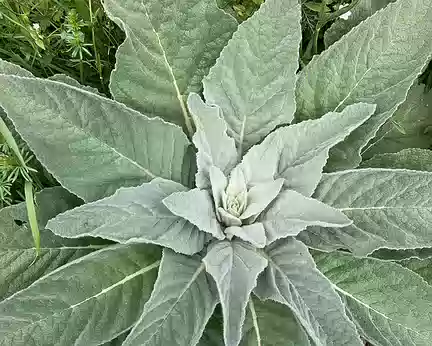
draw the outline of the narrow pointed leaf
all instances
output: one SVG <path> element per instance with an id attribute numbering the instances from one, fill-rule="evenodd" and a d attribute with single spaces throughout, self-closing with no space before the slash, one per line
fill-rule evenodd
<path id="1" fill-rule="evenodd" d="M 112 194 L 117 188 L 127 185 L 137 185 L 157 177 L 162 177 L 178 181 L 184 180 L 182 169 L 189 142 L 179 127 L 168 124 L 159 119 L 150 119 L 137 112 L 127 108 L 123 105 L 82 89 L 54 81 L 4 75 L 0 75 L 0 104 L 13 122 L 17 130 L 27 142 L 39 160 L 64 186 L 87 201 L 91 201 Z"/>
<path id="2" fill-rule="evenodd" d="M 193 190 L 181 192 L 176 192 L 170 195 L 163 200 L 163 204 L 174 214 L 189 221 L 196 226 L 202 231 L 206 232 L 221 240 L 225 238 L 216 216 L 214 204 L 212 197 L 209 192 L 205 190 L 193 189 Z"/>
<path id="3" fill-rule="evenodd" d="M 193 137 L 193 142 L 198 150 L 197 159 L 198 171 L 196 177 L 196 186 L 203 189 L 211 186 L 210 182 L 209 171 L 211 166 L 218 167 L 226 176 L 237 163 L 237 153 L 234 140 L 227 135 L 227 126 L 221 115 L 221 109 L 217 106 L 210 106 L 205 104 L 199 95 L 193 93 L 189 95 L 188 102 L 188 106 L 196 127 L 196 131 Z"/>
<path id="4" fill-rule="evenodd" d="M 262 299 L 270 299 L 286 305 L 291 309 L 316 345 L 353 346 L 363 346 L 354 325 L 346 315 L 344 306 L 339 296 L 333 288 L 332 283 L 325 278 L 316 267 L 313 259 L 306 246 L 292 238 L 288 238 L 275 243 L 266 249 L 269 263 L 268 267 L 259 278 L 255 293 Z"/>
<path id="5" fill-rule="evenodd" d="M 394 2 L 365 20 L 316 58 L 301 72 L 296 90 L 297 108 L 297 118 L 302 120 L 320 117 L 330 111 L 339 111 L 356 102 L 363 102 L 377 104 L 376 113 L 369 120 L 350 135 L 347 139 L 332 150 L 327 166 L 330 171 L 357 167 L 361 160 L 360 153 L 379 129 L 405 99 L 409 89 L 430 59 L 432 48 L 432 3 L 427 0 L 407 0 Z"/>
<path id="6" fill-rule="evenodd" d="M 204 79 L 204 95 L 207 103 L 217 105 L 221 107 L 224 118 L 228 125 L 229 135 L 235 139 L 240 153 L 261 140 L 278 125 L 292 122 L 295 109 L 294 91 L 298 66 L 298 51 L 301 38 L 300 15 L 300 6 L 297 0 L 270 0 L 265 2 L 250 20 L 243 22 L 222 52 L 214 67 L 210 71 L 209 75 Z"/>
<path id="7" fill-rule="evenodd" d="M 141 317 L 123 344 L 125 346 L 166 345 L 195 346 L 198 342 L 208 321 L 211 316 L 218 301 L 217 292 L 215 292 L 211 278 L 207 276 L 204 266 L 199 257 L 187 257 L 165 249 L 162 259 L 158 277 L 151 297 L 146 303 Z"/>
<path id="8" fill-rule="evenodd" d="M 225 346 L 236 346 L 240 343 L 242 332 L 242 327 L 245 319 L 246 307 L 251 292 L 256 285 L 256 281 L 259 274 L 264 270 L 267 265 L 267 260 L 256 252 L 253 246 L 240 241 L 223 241 L 215 244 L 210 248 L 203 260 L 207 271 L 215 280 L 221 302 L 224 319 L 224 336 Z"/>
<path id="9" fill-rule="evenodd" d="M 284 190 L 269 207 L 258 220 L 263 223 L 265 230 L 267 241 L 267 245 L 278 239 L 297 235 L 307 227 L 315 225 L 326 227 L 344 227 L 349 225 L 353 222 L 342 212 L 319 201 L 311 198 L 306 197 L 292 190 Z"/>
<path id="10" fill-rule="evenodd" d="M 284 305 L 269 301 L 263 302 L 257 299 L 253 299 L 253 307 L 255 311 L 257 329 L 254 328 L 252 315 L 249 311 L 244 329 L 244 335 L 240 346 L 255 346 L 259 345 L 272 346 L 311 346 L 307 335 L 298 323 L 294 314 Z M 259 335 L 257 335 L 258 330 Z"/>
<path id="11" fill-rule="evenodd" d="M 350 133 L 367 120 L 374 112 L 375 106 L 361 103 L 348 107 L 340 113 L 329 113 L 315 121 L 308 121 L 278 129 L 269 135 L 262 143 L 251 148 L 244 157 L 241 166 L 249 183 L 255 183 L 280 178 L 285 178 L 285 188 L 294 190 L 306 196 L 311 196 L 321 177 L 323 168 L 327 160 L 329 149 L 344 139 Z"/>
<path id="12" fill-rule="evenodd" d="M 46 345 L 61 341 L 60 345 L 69 345 L 96 346 L 111 340 L 132 326 L 138 318 L 145 302 L 149 298 L 157 272 L 159 250 L 143 245 L 119 245 L 100 250 L 71 262 L 36 281 L 26 289 L 15 294 L 0 303 L 0 341 L 2 345 L 25 345 L 30 343 L 36 345 Z"/>
<path id="13" fill-rule="evenodd" d="M 300 239 L 313 247 L 326 250 L 331 249 L 346 248 L 359 255 L 364 255 L 382 247 L 393 249 L 411 249 L 421 247 L 432 246 L 432 235 L 430 231 L 430 226 L 432 222 L 432 196 L 430 192 L 432 185 L 432 173 L 406 170 L 370 169 L 362 169 L 329 174 L 324 175 L 315 193 L 314 197 L 326 204 L 342 211 L 353 221 L 353 225 L 341 229 L 329 228 L 314 228 L 308 229 L 300 234 Z"/>
<path id="14" fill-rule="evenodd" d="M 375 342 L 380 346 L 408 345 L 423 346 L 429 345 L 432 335 L 432 327 L 430 323 L 432 316 L 432 286 L 428 285 L 419 275 L 395 263 L 367 258 L 358 258 L 348 254 L 339 252 L 335 252 L 330 254 L 318 253 L 314 256 L 318 267 L 329 279 L 340 293 L 347 300 L 347 305 L 356 321 L 361 327 L 361 331 L 370 342 Z"/>
<path id="15" fill-rule="evenodd" d="M 200 251 L 203 247 L 206 240 L 205 233 L 186 220 L 170 212 L 162 202 L 164 198 L 175 192 L 187 190 L 182 185 L 164 179 L 156 179 L 150 183 L 146 183 L 138 187 L 130 188 L 121 188 L 114 195 L 95 202 L 86 204 L 62 214 L 49 221 L 47 227 L 56 234 L 68 238 L 75 238 L 87 236 L 98 237 L 122 243 L 151 243 L 171 248 L 179 253 L 192 254 Z"/>
<path id="16" fill-rule="evenodd" d="M 186 107 L 185 100 L 189 92 L 199 92 L 202 88 L 201 81 L 215 61 L 238 25 L 234 19 L 218 8 L 215 1 L 195 0 L 184 3 L 172 0 L 105 0 L 104 7 L 110 18 L 116 22 L 126 33 L 126 39 L 117 52 L 117 65 L 111 77 L 110 89 L 115 99 L 152 116 L 159 116 L 192 130 L 190 119 Z"/>

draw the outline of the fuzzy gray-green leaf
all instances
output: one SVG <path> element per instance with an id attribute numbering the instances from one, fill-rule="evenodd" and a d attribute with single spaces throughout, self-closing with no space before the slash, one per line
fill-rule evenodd
<path id="1" fill-rule="evenodd" d="M 330 171 L 356 167 L 361 161 L 360 152 L 375 135 L 378 130 L 405 99 L 409 89 L 430 59 L 432 48 L 432 4 L 429 0 L 406 0 L 394 2 L 361 23 L 320 55 L 314 58 L 300 74 L 296 92 L 297 105 L 297 118 L 302 120 L 317 118 L 330 111 L 339 111 L 356 102 L 363 102 L 377 104 L 377 111 L 367 122 L 356 130 L 343 142 L 333 149 L 327 166 Z"/>
<path id="2" fill-rule="evenodd" d="M 316 190 L 314 197 L 326 204 L 343 211 L 354 223 L 346 228 L 310 228 L 300 234 L 300 239 L 313 247 L 327 250 L 331 249 L 346 248 L 359 255 L 364 255 L 382 247 L 396 249 L 411 249 L 421 247 L 432 246 L 432 235 L 430 231 L 430 226 L 432 222 L 432 196 L 430 192 L 432 185 L 432 173 L 416 171 L 389 169 L 361 169 L 328 174 L 324 175 L 322 180 Z"/>
<path id="3" fill-rule="evenodd" d="M 296 235 L 309 226 L 317 225 L 325 227 L 344 227 L 349 225 L 353 222 L 340 211 L 325 204 L 315 199 L 306 197 L 295 191 L 291 190 L 284 190 L 262 215 L 257 220 L 263 223 L 267 239 L 267 245 L 278 239 Z"/>
<path id="4" fill-rule="evenodd" d="M 317 253 L 314 257 L 318 267 L 329 279 L 341 295 L 345 297 L 352 316 L 361 327 L 361 331 L 367 340 L 379 346 L 411 345 L 420 346 L 429 345 L 432 335 L 432 326 L 430 322 L 432 318 L 432 286 L 428 285 L 419 275 L 395 263 L 368 258 L 358 258 L 346 253 L 334 252 L 329 254 L 323 253 Z"/>
<path id="5" fill-rule="evenodd" d="M 189 191 L 176 192 L 168 196 L 163 200 L 163 204 L 174 214 L 189 221 L 201 230 L 210 234 L 216 238 L 221 240 L 225 238 L 216 216 L 214 204 L 211 194 L 205 190 L 193 189 Z"/>
<path id="6" fill-rule="evenodd" d="M 41 246 L 39 255 L 36 259 L 35 245 L 32 240 L 28 223 L 25 203 L 14 205 L 0 210 L 0 299 L 1 300 L 20 290 L 25 288 L 40 277 L 61 266 L 68 262 L 87 254 L 101 247 L 97 245 L 93 246 L 86 240 L 68 240 L 55 236 L 49 230 L 44 229 L 47 221 L 56 215 L 80 204 L 80 200 L 60 187 L 44 189 L 36 195 L 36 207 L 41 235 Z"/>
<path id="7" fill-rule="evenodd" d="M 203 265 L 199 257 L 189 257 L 175 253 L 170 250 L 165 250 L 162 259 L 158 277 L 152 295 L 145 305 L 141 317 L 124 343 L 123 346 L 164 346 L 168 345 L 189 346 L 195 346 L 200 339 L 206 325 L 213 312 L 218 300 L 217 294 L 213 287 L 213 283 L 206 273 Z"/>
<path id="8" fill-rule="evenodd" d="M 156 179 L 150 183 L 146 183 L 138 187 L 126 188 L 119 189 L 114 195 L 98 201 L 86 204 L 60 215 L 49 221 L 47 227 L 56 234 L 69 238 L 75 238 L 87 236 L 99 237 L 122 243 L 149 243 L 164 246 L 185 254 L 194 254 L 202 249 L 206 240 L 206 234 L 188 221 L 172 213 L 163 203 L 163 199 L 173 193 L 187 190 L 182 185 L 164 179 Z"/>
<path id="9" fill-rule="evenodd" d="M 244 157 L 240 165 L 249 184 L 281 178 L 285 178 L 285 188 L 294 190 L 306 196 L 311 196 L 321 178 L 323 168 L 327 160 L 329 149 L 340 142 L 354 130 L 368 119 L 375 112 L 375 106 L 361 103 L 347 107 L 340 113 L 329 113 L 320 119 L 313 121 L 307 121 L 297 124 L 281 128 L 270 134 L 262 143 L 251 148 Z"/>
<path id="10" fill-rule="evenodd" d="M 118 245 L 94 252 L 67 264 L 36 281 L 27 288 L 13 295 L 0 303 L 0 344 L 7 346 L 26 345 L 48 345 L 54 342 L 58 345 L 96 346 L 108 341 L 130 328 L 138 318 L 146 301 L 150 295 L 157 272 L 159 251 L 153 247 L 142 245 Z"/>
<path id="11" fill-rule="evenodd" d="M 331 284 L 319 271 L 316 267 L 313 259 L 305 245 L 291 237 L 279 241 L 265 249 L 269 263 L 268 267 L 259 278 L 257 287 L 254 292 L 262 299 L 270 299 L 286 305 L 291 309 L 310 337 L 317 346 L 355 346 L 363 345 L 353 323 L 349 319 L 346 314 L 344 305 Z"/>
<path id="12" fill-rule="evenodd" d="M 224 336 L 225 346 L 236 346 L 240 343 L 242 332 L 242 327 L 245 319 L 246 307 L 251 292 L 256 285 L 256 281 L 259 274 L 264 270 L 267 265 L 267 260 L 256 252 L 254 247 L 241 241 L 224 241 L 213 244 L 210 248 L 203 260 L 207 271 L 215 280 L 221 302 L 224 319 Z"/>
<path id="13" fill-rule="evenodd" d="M 210 167 L 214 166 L 221 170 L 226 176 L 237 163 L 237 153 L 234 140 L 227 135 L 227 126 L 221 115 L 221 109 L 217 106 L 210 106 L 204 103 L 199 95 L 192 93 L 188 99 L 188 106 L 196 127 L 196 131 L 193 137 L 193 142 L 198 150 L 197 157 L 197 161 L 198 171 L 196 177 L 196 185 L 200 188 L 206 188 L 210 187 L 209 174 Z"/>
<path id="14" fill-rule="evenodd" d="M 87 201 L 91 201 L 111 194 L 118 188 L 122 186 L 138 185 L 157 177 L 161 177 L 178 181 L 185 180 L 182 169 L 189 142 L 179 127 L 166 123 L 159 119 L 151 119 L 116 102 L 80 88 L 54 81 L 5 75 L 0 75 L 0 104 L 13 122 L 18 132 L 28 144 L 42 164 L 67 188 Z"/>
<path id="15" fill-rule="evenodd" d="M 107 13 L 126 33 L 126 39 L 117 52 L 117 65 L 111 77 L 110 89 L 115 99 L 152 116 L 158 116 L 180 125 L 185 125 L 188 131 L 192 130 L 190 119 L 185 104 L 187 95 L 191 92 L 199 92 L 202 88 L 202 78 L 213 64 L 237 27 L 236 20 L 218 8 L 215 1 L 199 0 L 180 1 L 172 0 L 105 0 L 104 6 Z"/>
<path id="16" fill-rule="evenodd" d="M 299 44 L 301 39 L 300 15 L 300 6 L 297 0 L 267 0 L 250 20 L 243 22 L 222 52 L 215 65 L 211 69 L 209 74 L 204 80 L 204 95 L 207 103 L 217 105 L 221 107 L 224 118 L 228 125 L 229 135 L 235 139 L 240 154 L 244 151 L 261 140 L 278 125 L 287 124 L 292 121 L 295 110 L 294 90 L 297 77 Z"/>

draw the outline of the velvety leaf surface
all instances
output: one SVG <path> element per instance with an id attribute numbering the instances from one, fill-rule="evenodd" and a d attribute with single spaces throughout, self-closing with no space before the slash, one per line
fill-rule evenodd
<path id="1" fill-rule="evenodd" d="M 314 197 L 326 204 L 343 211 L 354 223 L 346 228 L 310 228 L 300 234 L 300 239 L 310 246 L 321 249 L 331 249 L 346 248 L 360 255 L 366 255 L 381 247 L 403 249 L 432 246 L 432 234 L 429 229 L 432 222 L 432 196 L 430 192 L 432 185 L 432 173 L 406 170 L 372 169 L 346 171 L 324 175 L 315 193 Z"/>
<path id="2" fill-rule="evenodd" d="M 236 346 L 240 343 L 242 332 L 242 327 L 245 319 L 246 307 L 251 292 L 256 285 L 258 275 L 262 272 L 267 265 L 267 260 L 255 251 L 254 247 L 241 241 L 232 240 L 219 242 L 212 245 L 203 260 L 207 272 L 214 278 L 218 290 L 224 318 L 224 336 L 225 346 Z"/>
<path id="3" fill-rule="evenodd" d="M 168 124 L 159 119 L 151 119 L 118 103 L 82 89 L 56 81 L 0 75 L 0 105 L 4 108 L 20 134 L 27 142 L 41 163 L 67 188 L 87 201 L 91 201 L 111 194 L 120 186 L 135 185 L 160 177 L 180 181 L 184 180 L 182 169 L 186 151 L 189 142 L 179 127 Z"/>
<path id="4" fill-rule="evenodd" d="M 15 294 L 0 303 L 0 344 L 5 345 L 70 345 L 95 346 L 111 340 L 131 327 L 138 318 L 145 302 L 149 298 L 157 272 L 159 251 L 153 247 L 141 245 L 119 245 L 97 251 L 71 262 L 36 281 L 26 289 Z"/>
<path id="5" fill-rule="evenodd" d="M 380 129 L 363 154 L 363 159 L 371 158 L 374 155 L 384 153 L 392 153 L 409 148 L 419 148 L 428 149 L 432 147 L 432 105 L 430 100 L 432 100 L 432 92 L 426 93 L 424 84 L 413 86 L 408 93 L 406 101 L 402 103 L 394 114 Z"/>
<path id="6" fill-rule="evenodd" d="M 394 2 L 364 21 L 316 58 L 301 71 L 296 91 L 297 107 L 297 118 L 301 120 L 320 117 L 330 111 L 340 111 L 349 105 L 358 102 L 377 104 L 377 111 L 369 120 L 350 135 L 347 139 L 332 150 L 327 166 L 330 171 L 356 167 L 361 161 L 360 153 L 379 129 L 405 99 L 409 89 L 430 59 L 432 47 L 432 3 L 428 0 L 407 0 Z"/>
<path id="7" fill-rule="evenodd" d="M 188 0 L 180 2 L 175 0 L 106 0 L 103 5 L 107 13 L 126 33 L 126 39 L 117 52 L 117 65 L 112 74 L 110 88 L 115 99 L 151 116 L 158 116 L 180 125 L 185 125 L 188 130 L 193 129 L 185 104 L 185 99 L 190 92 L 199 92 L 202 88 L 201 80 L 215 61 L 237 27 L 236 20 L 218 8 L 215 1 L 199 0 Z"/>
<path id="8" fill-rule="evenodd" d="M 430 254 L 429 258 L 419 259 L 421 258 L 413 258 L 406 260 L 401 261 L 399 262 L 400 264 L 421 276 L 429 285 L 432 285 L 432 259 Z"/>
<path id="9" fill-rule="evenodd" d="M 253 307 L 255 316 L 253 317 L 250 309 L 249 309 L 244 328 L 244 334 L 240 346 L 254 346 L 258 345 L 265 346 L 310 346 L 309 338 L 297 321 L 294 315 L 286 306 L 270 301 L 263 302 L 257 299 L 253 299 Z M 254 318 L 256 327 L 254 327 Z"/>
<path id="10" fill-rule="evenodd" d="M 269 263 L 268 267 L 259 278 L 255 293 L 262 299 L 270 299 L 286 305 L 293 311 L 297 318 L 316 345 L 352 346 L 354 345 L 363 346 L 353 324 L 348 318 L 341 300 L 333 288 L 332 283 L 317 270 L 313 259 L 305 245 L 291 237 L 277 242 L 265 249 Z"/>
<path id="11" fill-rule="evenodd" d="M 197 161 L 198 171 L 196 177 L 196 186 L 203 189 L 211 187 L 209 173 L 210 167 L 214 166 L 220 169 L 226 176 L 230 172 L 237 162 L 237 153 L 234 140 L 227 135 L 227 126 L 222 117 L 221 110 L 218 106 L 210 106 L 205 104 L 199 95 L 192 93 L 188 99 L 188 106 L 196 127 L 196 131 L 193 137 L 193 142 L 198 150 L 197 157 Z"/>
<path id="12" fill-rule="evenodd" d="M 18 291 L 27 287 L 37 279 L 68 262 L 87 254 L 101 246 L 91 244 L 87 240 L 73 241 L 63 239 L 54 235 L 48 230 L 44 229 L 47 220 L 66 210 L 74 207 L 80 204 L 80 200 L 60 187 L 46 189 L 36 195 L 36 207 L 41 235 L 41 247 L 39 255 L 36 259 L 36 252 L 28 223 L 25 202 L 1 209 L 0 216 L 0 300 L 5 298 Z"/>
<path id="13" fill-rule="evenodd" d="M 293 118 L 295 107 L 294 90 L 297 77 L 299 44 L 301 39 L 300 15 L 300 6 L 297 0 L 269 0 L 264 3 L 251 19 L 242 23 L 227 45 L 203 82 L 205 100 L 210 104 L 215 104 L 221 107 L 224 118 L 228 125 L 229 135 L 236 140 L 239 153 L 244 151 L 261 140 L 278 125 L 290 123 Z"/>
<path id="14" fill-rule="evenodd" d="M 249 184 L 281 178 L 285 178 L 285 188 L 294 190 L 306 196 L 311 196 L 321 178 L 323 168 L 327 160 L 329 149 L 341 141 L 350 133 L 367 120 L 375 112 L 375 106 L 366 104 L 356 104 L 345 108 L 341 113 L 330 113 L 315 121 L 307 121 L 297 124 L 281 128 L 270 134 L 262 143 L 251 148 L 243 158 L 240 166 L 244 173 Z"/>
<path id="15" fill-rule="evenodd" d="M 346 298 L 351 314 L 361 328 L 361 332 L 371 342 L 379 346 L 410 345 L 421 346 L 430 344 L 432 333 L 432 326 L 430 322 L 432 317 L 432 288 L 417 274 L 395 263 L 374 259 L 360 258 L 338 252 L 328 254 L 319 253 L 314 257 L 320 270 L 328 277 L 340 294 Z"/>
<path id="16" fill-rule="evenodd" d="M 77 238 L 85 236 L 99 237 L 122 243 L 151 243 L 171 248 L 178 252 L 186 254 L 194 254 L 202 249 L 206 240 L 206 235 L 188 221 L 170 212 L 162 202 L 164 198 L 173 193 L 187 190 L 182 185 L 168 180 L 156 179 L 150 183 L 146 183 L 138 187 L 126 188 L 119 189 L 114 195 L 95 202 L 86 204 L 62 214 L 49 221 L 47 227 L 56 234 L 68 238 Z"/>
<path id="17" fill-rule="evenodd" d="M 207 276 L 204 266 L 198 256 L 190 257 L 174 253 L 170 250 L 165 250 L 162 259 L 158 277 L 152 295 L 145 305 L 142 315 L 126 340 L 124 346 L 166 345 L 179 346 L 195 346 L 200 339 L 206 325 L 213 312 L 218 300 L 211 278 Z"/>
<path id="18" fill-rule="evenodd" d="M 360 167 L 399 169 L 407 169 L 432 172 L 432 150 L 420 149 L 413 148 L 411 149 L 406 149 L 399 151 L 401 152 L 393 153 L 379 154 L 374 156 L 370 159 L 362 163 Z"/>
<path id="19" fill-rule="evenodd" d="M 192 190 L 173 193 L 163 200 L 163 204 L 174 214 L 189 221 L 203 231 L 208 233 L 221 240 L 225 238 L 221 227 L 216 217 L 213 200 L 211 195 L 207 190 L 192 189 Z"/>
<path id="20" fill-rule="evenodd" d="M 350 225 L 353 222 L 342 212 L 323 203 L 317 200 L 303 196 L 299 193 L 292 190 L 286 190 L 282 192 L 263 214 L 257 220 L 263 223 L 265 230 L 268 244 L 278 239 L 297 235 L 308 226 L 317 225 L 325 227 L 342 227 Z"/>
<path id="21" fill-rule="evenodd" d="M 340 18 L 335 21 L 324 33 L 324 43 L 327 48 L 338 40 L 352 29 L 377 11 L 383 8 L 396 0 L 360 0 L 354 7 L 351 11 L 351 14 L 348 19 L 344 19 Z"/>

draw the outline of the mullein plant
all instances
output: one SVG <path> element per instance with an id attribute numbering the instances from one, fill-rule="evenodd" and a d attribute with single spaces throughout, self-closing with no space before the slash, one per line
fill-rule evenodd
<path id="1" fill-rule="evenodd" d="M 432 49 L 432 2 L 424 0 L 398 0 L 359 24 L 298 72 L 301 10 L 297 0 L 267 0 L 251 18 L 240 25 L 212 0 L 172 1 L 105 0 L 105 12 L 126 31 L 126 39 L 117 52 L 117 65 L 111 76 L 111 100 L 63 75 L 41 80 L 14 65 L 2 63 L 0 105 L 42 165 L 56 178 L 62 186 L 43 190 L 36 196 L 41 234 L 40 256 L 28 267 L 33 247 L 21 226 L 13 220 L 26 219 L 22 204 L 0 210 L 2 257 L 10 259 L 1 266 L 0 339 L 2 345 L 227 345 L 359 345 L 429 345 L 432 334 L 432 288 L 428 283 L 427 270 L 418 275 L 414 268 L 370 255 L 380 248 L 395 251 L 394 258 L 407 258 L 419 248 L 432 247 L 432 216 L 431 199 L 432 173 L 412 170 L 371 168 L 355 169 L 362 163 L 362 151 L 405 99 L 408 91 L 428 63 Z"/>

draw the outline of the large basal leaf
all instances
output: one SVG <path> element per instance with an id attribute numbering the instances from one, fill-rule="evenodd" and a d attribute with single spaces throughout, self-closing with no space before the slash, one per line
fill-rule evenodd
<path id="1" fill-rule="evenodd" d="M 0 59 L 0 74 L 4 74 L 21 76 L 24 77 L 33 77 L 32 73 L 29 71 L 17 65 L 11 63 L 4 60 Z"/>
<path id="2" fill-rule="evenodd" d="M 266 250 L 269 266 L 259 278 L 255 293 L 262 299 L 270 299 L 288 306 L 305 329 L 316 346 L 344 346 L 363 346 L 354 325 L 347 317 L 343 303 L 330 283 L 317 269 L 313 259 L 305 245 L 291 237 L 277 242 L 270 246 Z"/>
<path id="3" fill-rule="evenodd" d="M 142 245 L 118 245 L 94 252 L 65 265 L 38 280 L 27 288 L 11 296 L 0 303 L 0 344 L 13 346 L 20 345 L 50 345 L 54 343 L 60 346 L 95 346 L 111 340 L 130 328 L 140 316 L 144 304 L 150 296 L 157 273 L 159 251 L 153 247 Z"/>
<path id="4" fill-rule="evenodd" d="M 239 346 L 255 346 L 259 345 L 264 346 L 311 346 L 307 335 L 299 324 L 294 314 L 284 305 L 269 301 L 263 302 L 257 299 L 254 299 L 250 309 L 245 324 L 243 338 Z"/>
<path id="5" fill-rule="evenodd" d="M 396 0 L 360 0 L 354 7 L 351 11 L 351 14 L 348 19 L 344 19 L 340 18 L 335 21 L 325 32 L 324 37 L 324 43 L 327 48 L 332 44 L 339 40 L 341 37 L 347 33 L 353 28 L 358 25 L 367 18 L 390 3 Z"/>
<path id="6" fill-rule="evenodd" d="M 398 250 L 392 249 L 382 248 L 373 252 L 370 256 L 376 258 L 384 260 L 399 261 L 409 259 L 426 259 L 432 257 L 432 248 L 424 248 L 410 249 Z"/>
<path id="7" fill-rule="evenodd" d="M 175 192 L 188 190 L 180 184 L 165 179 L 156 179 L 137 187 L 119 189 L 114 195 L 98 201 L 86 204 L 62 214 L 49 221 L 47 227 L 56 234 L 68 238 L 77 238 L 86 236 L 99 237 L 122 243 L 149 243 L 168 247 L 178 252 L 186 254 L 193 254 L 200 251 L 204 246 L 207 235 L 185 219 L 174 214 L 162 203 L 163 199 Z"/>
<path id="8" fill-rule="evenodd" d="M 361 161 L 360 152 L 375 135 L 377 131 L 405 99 L 409 89 L 430 59 L 432 48 L 432 4 L 429 0 L 405 0 L 393 3 L 361 23 L 319 56 L 314 58 L 310 64 L 301 72 L 296 92 L 297 104 L 297 118 L 301 120 L 317 118 L 330 111 L 339 111 L 351 104 L 358 102 L 377 104 L 377 111 L 367 122 L 356 130 L 343 142 L 333 149 L 327 166 L 329 170 L 336 170 L 356 167 Z"/>
<path id="9" fill-rule="evenodd" d="M 395 263 L 375 259 L 357 258 L 351 255 L 338 252 L 329 254 L 319 253 L 314 257 L 320 270 L 328 277 L 335 287 L 346 300 L 350 312 L 364 337 L 374 345 L 381 346 L 429 346 L 432 335 L 432 288 L 417 274 Z"/>
<path id="10" fill-rule="evenodd" d="M 244 157 L 241 166 L 249 184 L 281 178 L 285 178 L 285 188 L 291 189 L 309 197 L 315 189 L 321 178 L 323 168 L 328 157 L 329 149 L 344 139 L 350 133 L 367 120 L 375 112 L 375 105 L 357 104 L 345 108 L 341 113 L 328 113 L 320 119 L 313 121 L 307 121 L 297 124 L 281 128 L 270 134 L 262 143 L 251 148 Z"/>
<path id="11" fill-rule="evenodd" d="M 81 204 L 78 199 L 60 187 L 46 189 L 36 195 L 36 203 L 39 226 L 41 230 L 41 246 L 39 254 L 36 258 L 36 250 L 28 223 L 25 203 L 14 205 L 0 210 L 0 301 L 18 291 L 25 288 L 42 276 L 63 265 L 68 262 L 87 254 L 100 247 L 99 242 L 92 245 L 87 241 L 69 241 L 53 235 L 49 230 L 44 230 L 47 220 L 66 210 Z"/>
<path id="12" fill-rule="evenodd" d="M 421 259 L 422 258 L 413 258 L 406 260 L 400 261 L 399 263 L 410 270 L 415 272 L 421 276 L 428 284 L 432 286 L 432 258 L 431 249 L 426 249 L 429 250 L 429 256 L 430 257 Z"/>
<path id="13" fill-rule="evenodd" d="M 256 285 L 258 275 L 264 270 L 267 265 L 267 260 L 258 253 L 253 246 L 238 240 L 224 241 L 213 244 L 210 248 L 203 260 L 207 272 L 214 278 L 218 290 L 223 313 L 224 323 L 223 333 L 224 335 L 225 346 L 235 346 L 239 345 L 242 333 L 242 329 L 246 313 L 246 307 L 249 300 L 250 294 Z"/>
<path id="14" fill-rule="evenodd" d="M 190 94 L 188 100 L 188 106 L 196 127 L 196 131 L 193 137 L 193 142 L 198 150 L 197 157 L 197 161 L 198 171 L 196 177 L 196 187 L 203 189 L 211 187 L 209 173 L 210 167 L 214 166 L 218 168 L 227 176 L 237 162 L 238 157 L 234 140 L 227 135 L 227 125 L 222 116 L 220 107 L 206 105 L 198 94 Z"/>
<path id="15" fill-rule="evenodd" d="M 432 185 L 432 173 L 406 170 L 372 169 L 363 169 L 346 171 L 324 175 L 322 180 L 316 189 L 314 197 L 327 204 L 344 212 L 354 223 L 350 226 L 343 228 L 310 228 L 300 234 L 300 239 L 312 247 L 326 250 L 331 249 L 346 248 L 359 255 L 366 255 L 381 247 L 397 249 L 405 249 L 432 246 L 432 234 L 429 229 L 432 222 L 432 196 L 430 192 Z"/>
<path id="16" fill-rule="evenodd" d="M 64 186 L 87 201 L 91 201 L 112 194 L 117 188 L 127 185 L 137 185 L 157 177 L 162 177 L 178 181 L 189 179 L 181 173 L 189 142 L 179 127 L 166 123 L 159 119 L 151 119 L 118 103 L 82 89 L 56 81 L 0 75 L 0 105 L 4 108 L 20 134 L 27 142 L 39 160 Z"/>
<path id="17" fill-rule="evenodd" d="M 206 274 L 205 269 L 200 257 L 189 257 L 175 253 L 170 250 L 165 250 L 162 259 L 158 277 L 151 297 L 145 305 L 142 315 L 123 345 L 128 346 L 160 345 L 181 346 L 195 346 L 199 341 L 206 325 L 213 312 L 218 301 L 218 297 L 211 278 Z"/>
<path id="18" fill-rule="evenodd" d="M 293 118 L 295 107 L 294 91 L 298 66 L 298 56 L 299 45 L 301 38 L 300 15 L 300 6 L 297 0 L 268 0 L 261 7 L 250 19 L 242 23 L 237 31 L 222 52 L 214 67 L 210 71 L 209 75 L 204 80 L 204 95 L 207 103 L 217 105 L 221 107 L 224 118 L 228 125 L 229 135 L 235 139 L 240 154 L 245 150 L 262 139 L 278 125 L 290 123 Z"/>
<path id="19" fill-rule="evenodd" d="M 432 92 L 426 93 L 424 84 L 413 86 L 408 93 L 406 101 L 402 103 L 394 114 L 379 130 L 363 154 L 363 159 L 367 159 L 377 154 L 398 152 L 398 151 L 409 148 L 419 148 L 428 149 L 432 147 L 432 106 L 429 99 L 432 99 Z"/>
<path id="20" fill-rule="evenodd" d="M 178 1 L 174 0 L 106 0 L 103 5 L 107 13 L 126 33 L 126 39 L 117 52 L 117 63 L 111 77 L 110 89 L 115 99 L 129 106 L 152 116 L 159 116 L 185 127 L 191 132 L 192 126 L 184 100 L 190 92 L 199 92 L 202 88 L 202 80 L 236 29 L 237 23 L 233 18 L 218 8 L 215 1 L 199 0 Z"/>
<path id="21" fill-rule="evenodd" d="M 379 154 L 374 156 L 370 159 L 362 163 L 360 167 L 380 168 L 407 169 L 422 171 L 427 171 L 432 172 L 432 151 L 427 149 L 419 149 L 414 148 L 410 149 L 406 149 L 399 151 L 401 152 L 393 153 Z"/>

